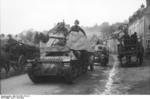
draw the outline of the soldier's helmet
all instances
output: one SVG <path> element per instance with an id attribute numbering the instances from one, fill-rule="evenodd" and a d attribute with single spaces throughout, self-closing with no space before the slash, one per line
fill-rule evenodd
<path id="1" fill-rule="evenodd" d="M 75 20 L 74 23 L 75 25 L 79 25 L 80 21 L 79 23 L 79 20 Z"/>
<path id="2" fill-rule="evenodd" d="M 12 38 L 12 35 L 10 34 L 6 35 L 9 37 L 7 38 Z"/>

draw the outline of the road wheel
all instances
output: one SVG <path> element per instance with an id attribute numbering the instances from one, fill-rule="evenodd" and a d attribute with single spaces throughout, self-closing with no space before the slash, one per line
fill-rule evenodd
<path id="1" fill-rule="evenodd" d="M 33 70 L 29 70 L 28 73 L 28 75 L 32 82 L 36 84 L 39 83 L 41 83 L 43 80 L 44 79 L 40 76 L 38 76 L 34 75 Z"/>
<path id="2" fill-rule="evenodd" d="M 73 76 L 73 71 L 70 69 L 69 69 L 66 74 L 64 78 L 66 79 L 64 80 L 68 83 L 66 84 L 72 84 L 73 82 L 74 77 Z"/>

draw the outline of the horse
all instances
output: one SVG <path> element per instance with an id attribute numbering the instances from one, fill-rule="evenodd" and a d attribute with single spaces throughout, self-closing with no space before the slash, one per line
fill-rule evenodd
<path id="1" fill-rule="evenodd" d="M 4 67 L 4 70 L 5 68 L 6 73 L 7 75 L 10 70 L 10 67 L 9 54 L 7 53 L 1 48 L 0 51 L 0 73 Z"/>
<path id="2" fill-rule="evenodd" d="M 47 43 L 49 39 L 49 37 L 47 33 L 46 35 L 42 33 L 36 33 L 33 37 L 33 41 L 35 44 L 39 44 L 40 42 Z"/>

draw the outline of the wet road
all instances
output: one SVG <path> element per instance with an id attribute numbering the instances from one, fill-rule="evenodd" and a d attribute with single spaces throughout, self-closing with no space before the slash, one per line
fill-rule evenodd
<path id="1" fill-rule="evenodd" d="M 90 70 L 88 73 L 81 76 L 75 80 L 73 84 L 69 85 L 64 82 L 64 80 L 60 79 L 48 78 L 52 80 L 50 80 L 44 83 L 40 84 L 33 84 L 31 80 L 29 79 L 27 74 L 22 75 L 5 79 L 1 81 L 1 88 L 2 94 L 24 94 L 28 95 L 32 94 L 37 95 L 41 95 L 60 94 L 66 94 L 64 95 L 73 94 L 84 94 L 82 95 L 93 94 L 103 95 L 112 94 L 150 94 L 150 64 L 149 60 L 144 60 L 144 64 L 142 66 L 136 67 L 126 67 L 124 68 L 119 66 L 119 63 L 116 56 L 112 55 L 110 58 L 109 67 L 95 66 L 95 70 L 94 72 L 90 72 Z"/>
<path id="2" fill-rule="evenodd" d="M 86 74 L 81 76 L 74 81 L 74 84 L 70 85 L 68 85 L 61 79 L 50 79 L 52 80 L 45 83 L 39 84 L 33 84 L 30 79 L 29 79 L 27 74 L 14 77 L 8 78 L 10 79 L 5 79 L 1 81 L 2 89 L 2 94 L 38 94 L 42 95 L 53 94 L 110 94 L 111 92 L 113 80 L 113 78 L 115 75 L 117 63 L 116 62 L 118 61 L 114 61 L 115 57 L 111 57 L 110 60 L 109 66 L 107 67 L 95 66 L 95 70 L 94 72 L 90 72 L 90 71 Z"/>

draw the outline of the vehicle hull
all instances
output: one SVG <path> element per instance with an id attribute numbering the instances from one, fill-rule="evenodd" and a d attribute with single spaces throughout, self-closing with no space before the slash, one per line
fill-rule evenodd
<path id="1" fill-rule="evenodd" d="M 38 62 L 36 61 L 34 62 L 29 64 L 26 68 L 27 71 L 30 79 L 35 83 L 37 83 L 43 80 L 41 80 L 42 76 L 43 78 L 48 76 L 63 77 L 64 77 L 67 82 L 68 83 L 72 83 L 73 80 L 80 75 L 87 72 L 88 66 L 86 65 L 82 66 L 81 63 L 82 65 L 81 61 L 77 60 L 70 60 L 72 61 L 62 62 L 40 62 L 42 61 Z M 36 80 L 39 79 L 38 81 Z M 39 78 L 40 76 L 40 80 Z"/>

